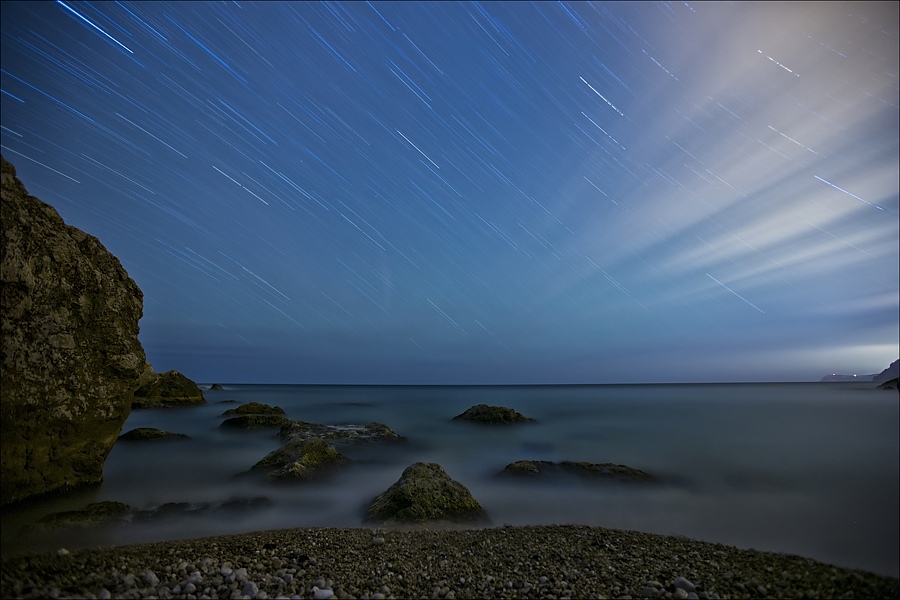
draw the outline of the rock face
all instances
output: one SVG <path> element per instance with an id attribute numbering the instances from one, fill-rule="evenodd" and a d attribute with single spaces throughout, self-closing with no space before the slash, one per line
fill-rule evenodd
<path id="1" fill-rule="evenodd" d="M 485 404 L 482 404 L 471 407 L 461 414 L 453 418 L 453 420 L 469 421 L 488 424 L 506 424 L 524 422 L 534 422 L 534 418 L 533 420 L 510 408 L 498 406 L 490 406 Z"/>
<path id="2" fill-rule="evenodd" d="M 440 465 L 432 463 L 415 463 L 402 472 L 400 479 L 374 500 L 367 511 L 367 519 L 371 521 L 390 523 L 417 523 L 435 521 L 446 521 L 458 523 L 474 523 L 486 521 L 486 514 L 467 488 L 450 478 Z"/>
<path id="3" fill-rule="evenodd" d="M 0 348 L 0 457 L 0 505 L 46 493 L 101 482 L 103 463 L 129 414 L 133 395 L 147 361 L 138 337 L 143 295 L 117 259 L 94 237 L 66 224 L 53 208 L 28 194 L 11 164 L 2 159 L 2 263 L 0 267 L 0 323 L 3 332 Z"/>
<path id="4" fill-rule="evenodd" d="M 152 374 L 147 382 L 134 392 L 132 408 L 153 408 L 191 406 L 207 403 L 201 391 L 194 382 L 179 372 L 174 370 L 159 374 Z"/>
<path id="5" fill-rule="evenodd" d="M 650 481 L 654 478 L 646 472 L 623 465 L 618 465 L 611 463 L 597 463 L 565 461 L 560 462 L 521 460 L 507 465 L 501 474 L 522 477 L 550 476 L 564 474 L 571 474 L 589 478 L 603 479 L 621 481 Z"/>

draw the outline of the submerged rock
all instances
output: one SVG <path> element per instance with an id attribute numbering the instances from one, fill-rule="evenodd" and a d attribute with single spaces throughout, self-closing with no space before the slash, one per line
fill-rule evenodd
<path id="1" fill-rule="evenodd" d="M 177 371 L 173 370 L 160 374 L 153 374 L 150 381 L 134 392 L 133 408 L 152 408 L 189 406 L 205 404 L 206 400 L 196 383 Z"/>
<path id="2" fill-rule="evenodd" d="M 226 410 L 221 416 L 258 414 L 260 415 L 269 414 L 280 415 L 284 415 L 285 411 L 280 407 L 276 406 L 274 407 L 258 402 L 251 402 L 232 409 Z"/>
<path id="3" fill-rule="evenodd" d="M 406 440 L 386 425 L 376 422 L 372 422 L 365 425 L 348 424 L 344 425 L 327 425 L 297 420 L 286 420 L 279 433 L 280 438 L 288 440 L 308 439 L 316 437 L 324 439 L 335 445 L 351 445 L 363 443 L 402 443 Z"/>
<path id="4" fill-rule="evenodd" d="M 223 513 L 230 516 L 242 513 L 255 513 L 272 507 L 275 503 L 269 498 L 261 496 L 246 498 L 232 498 L 223 502 L 170 502 L 151 509 L 134 511 L 134 521 L 142 521 L 161 520 L 176 517 L 187 517 Z"/>
<path id="5" fill-rule="evenodd" d="M 885 381 L 877 386 L 877 389 L 882 390 L 900 390 L 900 378 L 896 378 Z"/>
<path id="6" fill-rule="evenodd" d="M 154 428 L 135 428 L 121 435 L 118 439 L 124 441 L 155 441 L 178 440 L 185 440 L 190 439 L 189 435 L 173 433 Z"/>
<path id="7" fill-rule="evenodd" d="M 467 421 L 491 424 L 504 424 L 524 422 L 534 422 L 535 420 L 527 417 L 516 411 L 510 408 L 498 406 L 492 406 L 484 404 L 479 404 L 468 409 L 461 414 L 454 417 L 453 420 Z"/>
<path id="8" fill-rule="evenodd" d="M 365 425 L 327 425 L 287 419 L 278 415 L 247 415 L 226 420 L 223 426 L 237 419 L 253 418 L 279 420 L 281 427 L 279 435 L 286 442 L 279 448 L 260 460 L 250 471 L 265 472 L 267 481 L 303 481 L 318 478 L 336 468 L 348 463 L 349 459 L 339 452 L 339 448 L 345 449 L 364 444 L 391 443 L 401 443 L 405 440 L 384 424 L 372 423 Z"/>
<path id="9" fill-rule="evenodd" d="M 458 523 L 475 523 L 487 521 L 487 517 L 485 512 L 466 487 L 450 478 L 440 465 L 433 463 L 415 463 L 404 470 L 399 480 L 374 500 L 367 511 L 367 520 L 388 523 L 418 523 L 436 521 L 446 521 Z"/>
<path id="10" fill-rule="evenodd" d="M 242 415 L 230 418 L 223 421 L 220 427 L 225 428 L 248 429 L 254 429 L 272 427 L 282 427 L 291 421 L 284 416 L 277 414 L 249 414 L 247 415 Z"/>
<path id="11" fill-rule="evenodd" d="M 269 472 L 265 475 L 267 480 L 284 482 L 295 481 L 306 481 L 322 477 L 336 468 L 350 462 L 347 458 L 341 454 L 331 445 L 321 438 L 311 438 L 306 440 L 299 439 L 290 441 L 277 450 L 271 453 L 254 465 L 253 470 L 265 470 Z"/>
<path id="12" fill-rule="evenodd" d="M 102 482 L 103 464 L 131 410 L 132 394 L 138 386 L 147 359 L 138 337 L 143 295 L 117 259 L 95 237 L 65 223 L 55 209 L 29 194 L 17 177 L 13 166 L 2 158 L 2 201 L 0 205 L 0 257 L 0 463 L 0 506 L 35 496 Z"/>
<path id="13" fill-rule="evenodd" d="M 105 501 L 86 505 L 84 509 L 54 513 L 45 516 L 29 527 L 33 530 L 47 530 L 65 528 L 81 528 L 113 523 L 122 523 L 130 521 L 132 516 L 132 509 L 129 505 L 119 502 Z"/>
<path id="14" fill-rule="evenodd" d="M 521 460 L 507 465 L 500 475 L 523 477 L 550 476 L 564 474 L 572 474 L 584 477 L 616 480 L 621 481 L 650 481 L 654 478 L 646 472 L 623 465 L 619 465 L 611 463 L 597 463 L 564 461 L 560 462 Z"/>

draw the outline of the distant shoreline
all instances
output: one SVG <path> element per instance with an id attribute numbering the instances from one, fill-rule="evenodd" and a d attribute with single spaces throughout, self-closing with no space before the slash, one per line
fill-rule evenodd
<path id="1" fill-rule="evenodd" d="M 219 381 L 198 383 L 199 387 L 204 391 L 208 391 L 212 385 L 231 386 L 258 386 L 329 387 L 400 387 L 404 388 L 417 387 L 439 387 L 469 388 L 512 387 L 526 388 L 545 387 L 588 387 L 665 386 L 766 385 L 847 384 L 875 384 L 880 383 L 870 380 L 858 379 L 843 381 L 756 381 L 734 382 L 673 382 L 607 383 L 458 383 L 271 383 L 249 382 L 223 382 Z"/>

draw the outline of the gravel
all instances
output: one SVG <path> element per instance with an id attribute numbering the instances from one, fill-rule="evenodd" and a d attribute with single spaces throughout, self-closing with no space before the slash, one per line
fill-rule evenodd
<path id="1" fill-rule="evenodd" d="M 900 598 L 900 582 L 894 578 L 832 566 L 801 557 L 741 549 L 682 538 L 594 527 L 565 525 L 473 529 L 379 528 L 336 529 L 332 528 L 292 529 L 127 546 L 5 557 L 0 560 L 0 596 L 23 598 L 313 598 L 318 599 L 457 598 Z"/>

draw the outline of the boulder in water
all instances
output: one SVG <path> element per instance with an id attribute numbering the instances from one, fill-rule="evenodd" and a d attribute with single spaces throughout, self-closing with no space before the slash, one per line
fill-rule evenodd
<path id="1" fill-rule="evenodd" d="M 440 465 L 433 463 L 424 463 L 418 462 L 405 469 L 399 480 L 374 500 L 368 509 L 367 516 L 368 521 L 391 523 L 413 523 L 432 522 L 475 523 L 487 521 L 487 517 L 485 512 L 466 487 L 452 479 Z"/>
<path id="2" fill-rule="evenodd" d="M 492 406 L 485 404 L 480 404 L 470 408 L 453 418 L 454 421 L 467 421 L 488 424 L 508 424 L 526 422 L 534 422 L 535 420 L 527 417 L 511 408 L 499 406 Z"/>

